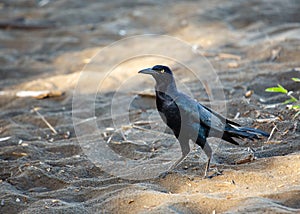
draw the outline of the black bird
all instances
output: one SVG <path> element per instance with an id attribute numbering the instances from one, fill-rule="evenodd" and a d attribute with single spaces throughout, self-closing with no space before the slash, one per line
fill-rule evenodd
<path id="1" fill-rule="evenodd" d="M 246 127 L 241 127 L 239 124 L 229 120 L 183 93 L 178 91 L 176 85 L 172 72 L 169 67 L 161 65 L 155 65 L 154 67 L 141 70 L 139 73 L 152 75 L 156 82 L 155 88 L 157 109 L 159 112 L 162 119 L 173 132 L 180 144 L 182 152 L 182 156 L 169 168 L 168 172 L 181 163 L 186 157 L 190 151 L 189 142 L 190 138 L 193 141 L 203 149 L 208 158 L 205 170 L 205 177 L 207 177 L 207 173 L 209 169 L 210 162 L 212 155 L 212 150 L 206 141 L 207 137 L 217 137 L 236 145 L 240 145 L 232 138 L 246 138 L 251 140 L 258 139 L 263 136 L 268 138 L 269 134 L 257 129 Z"/>

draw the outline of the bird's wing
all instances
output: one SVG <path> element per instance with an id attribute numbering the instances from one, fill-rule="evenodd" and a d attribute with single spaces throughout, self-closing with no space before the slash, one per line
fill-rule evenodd
<path id="1" fill-rule="evenodd" d="M 180 110 L 183 114 L 188 115 L 188 119 L 195 123 L 201 123 L 206 126 L 217 131 L 222 132 L 223 132 L 226 125 L 229 124 L 237 126 L 241 126 L 240 125 L 227 119 L 214 111 L 203 105 L 184 94 L 181 94 L 178 100 L 176 100 L 176 103 L 180 109 Z"/>
<path id="2" fill-rule="evenodd" d="M 219 114 L 211 109 L 199 103 L 199 105 L 200 105 L 204 108 L 210 112 L 215 116 L 219 118 L 220 120 L 225 121 L 226 121 L 226 124 L 230 124 L 236 126 L 240 127 L 239 126 L 241 125 L 228 119 Z"/>
<path id="3" fill-rule="evenodd" d="M 199 103 L 197 103 L 198 110 L 199 114 L 200 120 L 204 125 L 220 132 L 223 132 L 226 125 L 226 119 L 225 119 L 220 115 L 212 111 L 210 111 L 210 109 L 204 106 Z"/>

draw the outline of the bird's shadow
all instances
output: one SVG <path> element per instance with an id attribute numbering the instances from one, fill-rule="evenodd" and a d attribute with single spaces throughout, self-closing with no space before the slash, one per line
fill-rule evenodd
<path id="1" fill-rule="evenodd" d="M 220 170 L 216 168 L 212 168 L 214 169 L 210 169 L 210 171 L 213 170 L 213 173 L 210 175 L 205 175 L 201 177 L 204 179 L 211 179 L 215 177 L 223 175 L 223 170 Z M 168 171 L 164 172 L 159 175 L 158 174 L 158 179 L 164 179 L 169 175 L 174 174 L 178 174 L 183 175 L 185 174 L 179 171 L 174 171 L 174 170 L 172 171 Z"/>

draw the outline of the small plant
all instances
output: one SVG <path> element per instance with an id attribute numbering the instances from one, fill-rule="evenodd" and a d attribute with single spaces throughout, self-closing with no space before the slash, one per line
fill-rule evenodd
<path id="1" fill-rule="evenodd" d="M 289 91 L 282 86 L 283 85 L 278 84 L 277 87 L 266 88 L 265 91 L 268 92 L 274 92 L 286 94 L 286 95 L 290 98 L 283 102 L 283 104 L 287 105 L 289 109 L 293 109 L 297 111 L 297 112 L 294 117 L 295 119 L 299 114 L 300 116 L 300 103 L 299 99 L 298 99 L 292 95 L 293 93 L 293 91 Z M 293 81 L 298 82 L 300 83 L 300 78 L 292 78 Z"/>

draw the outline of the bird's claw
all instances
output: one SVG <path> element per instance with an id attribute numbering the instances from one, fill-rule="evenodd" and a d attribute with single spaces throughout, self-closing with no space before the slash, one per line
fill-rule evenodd
<path id="1" fill-rule="evenodd" d="M 213 169 L 214 173 L 210 175 L 209 176 L 207 172 L 205 172 L 205 174 L 203 178 L 205 179 L 209 178 L 207 179 L 210 179 L 217 176 L 222 175 L 224 174 L 222 172 L 224 171 L 221 171 L 216 168 Z"/>

